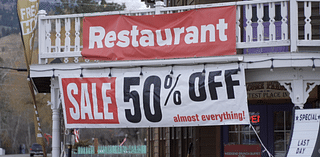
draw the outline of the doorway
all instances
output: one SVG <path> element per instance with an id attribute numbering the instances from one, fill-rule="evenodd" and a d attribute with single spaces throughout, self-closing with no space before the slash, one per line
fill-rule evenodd
<path id="1" fill-rule="evenodd" d="M 264 105 L 249 105 L 250 119 L 252 125 L 255 129 L 257 133 L 260 137 L 263 143 L 270 153 L 277 157 L 285 157 L 285 155 L 289 145 L 292 117 L 292 112 L 293 104 L 278 104 L 276 105 L 272 104 Z M 223 137 L 223 145 L 230 144 L 251 145 L 260 144 L 259 140 L 252 129 L 247 125 L 233 125 L 231 126 L 224 126 L 222 131 Z M 264 157 L 268 157 L 268 154 L 265 152 L 263 147 L 261 147 L 262 151 L 261 156 Z"/>

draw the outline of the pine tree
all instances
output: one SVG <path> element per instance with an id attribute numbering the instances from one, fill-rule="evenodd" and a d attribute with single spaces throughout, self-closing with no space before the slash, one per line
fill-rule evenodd
<path id="1" fill-rule="evenodd" d="M 98 12 L 113 11 L 120 11 L 126 9 L 125 4 L 112 3 L 108 3 L 104 0 L 102 0 L 100 4 L 94 0 L 61 0 L 61 2 L 57 7 L 56 5 L 56 10 L 58 14 L 69 14 L 88 13 Z"/>
<path id="2" fill-rule="evenodd" d="M 100 10 L 98 10 L 98 12 L 113 11 L 120 11 L 125 9 L 126 7 L 124 3 L 120 4 L 112 2 L 113 3 L 107 3 L 103 5 L 100 6 Z"/>
<path id="3" fill-rule="evenodd" d="M 75 13 L 86 13 L 97 12 L 98 3 L 93 0 L 78 0 L 77 3 L 76 7 L 75 8 Z"/>
<path id="4" fill-rule="evenodd" d="M 105 0 L 102 0 L 101 3 L 102 7 L 103 6 L 107 4 Z"/>

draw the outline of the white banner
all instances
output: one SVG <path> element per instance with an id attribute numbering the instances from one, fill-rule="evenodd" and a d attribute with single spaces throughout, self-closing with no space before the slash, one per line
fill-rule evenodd
<path id="1" fill-rule="evenodd" d="M 287 157 L 318 157 L 320 154 L 319 150 L 320 146 L 319 135 L 320 113 L 320 109 L 298 109 L 300 110 L 295 110 L 295 116 L 293 130 L 290 145 L 288 152 Z"/>
<path id="2" fill-rule="evenodd" d="M 61 93 L 65 123 L 67 128 L 112 128 L 138 127 L 161 127 L 184 126 L 223 125 L 245 124 L 249 124 L 249 118 L 247 102 L 247 96 L 243 65 L 235 63 L 236 64 L 212 64 L 185 66 L 149 67 L 121 69 L 116 68 L 97 70 L 83 69 L 83 78 L 80 78 L 78 73 L 65 76 L 59 76 Z"/>

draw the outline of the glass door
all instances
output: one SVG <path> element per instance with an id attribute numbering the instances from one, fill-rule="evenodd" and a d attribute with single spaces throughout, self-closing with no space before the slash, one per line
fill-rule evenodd
<path id="1" fill-rule="evenodd" d="M 288 107 L 288 108 L 284 106 L 285 107 L 276 108 L 278 107 L 271 107 L 271 108 L 273 115 L 273 146 L 274 156 L 277 157 L 285 157 L 289 144 L 290 140 L 290 135 L 292 119 L 292 114 L 291 107 Z"/>

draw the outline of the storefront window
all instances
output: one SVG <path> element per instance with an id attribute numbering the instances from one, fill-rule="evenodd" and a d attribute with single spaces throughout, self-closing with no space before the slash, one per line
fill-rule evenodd
<path id="1" fill-rule="evenodd" d="M 259 141 L 255 133 L 249 125 L 232 125 L 234 126 L 229 126 L 229 144 L 259 144 Z M 260 133 L 260 113 L 258 112 L 250 112 L 250 119 L 251 123 L 257 132 L 259 135 Z"/>
<path id="2" fill-rule="evenodd" d="M 287 111 L 277 111 L 275 112 L 274 113 L 274 147 L 275 157 L 284 157 L 288 148 L 290 139 L 291 122 L 292 120 L 291 115 L 292 117 L 292 113 Z"/>

